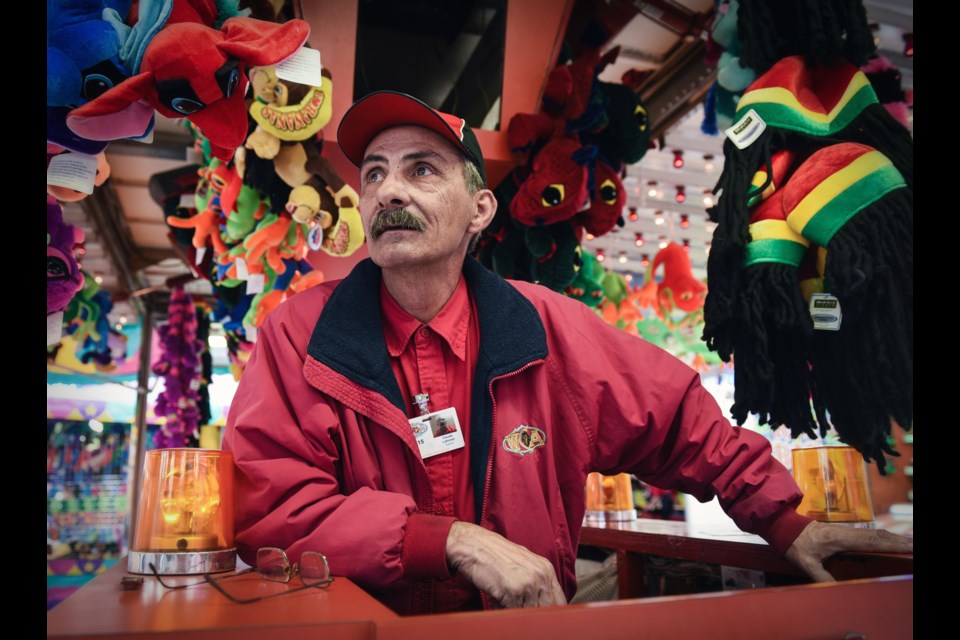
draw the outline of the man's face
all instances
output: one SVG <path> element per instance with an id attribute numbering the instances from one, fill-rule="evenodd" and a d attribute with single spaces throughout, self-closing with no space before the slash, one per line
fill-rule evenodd
<path id="1" fill-rule="evenodd" d="M 463 175 L 462 156 L 452 144 L 440 135 L 423 127 L 404 125 L 387 129 L 376 136 L 367 147 L 360 170 L 360 211 L 369 253 L 374 262 L 385 269 L 462 261 L 471 234 L 480 231 L 486 222 L 480 222 L 476 197 L 468 193 Z M 403 210 L 409 215 L 403 216 L 393 213 Z"/>

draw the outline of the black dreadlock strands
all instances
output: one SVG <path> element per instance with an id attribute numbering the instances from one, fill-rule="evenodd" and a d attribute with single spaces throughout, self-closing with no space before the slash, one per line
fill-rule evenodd
<path id="1" fill-rule="evenodd" d="M 850 313 L 854 320 L 865 314 L 861 307 L 865 297 L 878 297 L 869 285 L 873 279 L 882 275 L 890 278 L 898 297 L 913 302 L 913 225 L 912 196 L 908 189 L 898 189 L 872 204 L 869 208 L 846 223 L 830 242 L 825 265 L 825 289 L 852 307 Z M 912 329 L 912 305 L 908 309 Z"/>
<path id="2" fill-rule="evenodd" d="M 812 353 L 813 371 L 833 424 L 841 439 L 859 450 L 867 460 L 876 458 L 883 474 L 883 452 L 896 455 L 887 442 L 891 427 L 891 418 L 907 430 L 913 421 L 912 250 L 905 250 L 902 245 L 912 245 L 912 234 L 899 235 L 911 227 L 912 209 L 904 210 L 902 204 L 913 200 L 907 190 L 898 190 L 873 204 L 844 225 L 829 243 L 825 273 L 825 290 L 837 296 L 843 315 L 840 331 L 816 331 Z M 866 284 L 857 283 L 850 291 L 850 280 L 840 275 L 849 273 L 855 263 L 871 277 Z"/>
<path id="3" fill-rule="evenodd" d="M 838 16 L 837 24 L 845 25 L 846 29 L 840 35 L 843 44 L 842 51 L 843 56 L 857 66 L 862 68 L 876 52 L 876 46 L 866 13 L 866 9 L 862 0 L 845 0 L 838 2 L 834 0 L 820 0 L 827 4 Z"/>
<path id="4" fill-rule="evenodd" d="M 765 163 L 770 175 L 770 146 L 783 137 L 783 132 L 767 130 L 746 150 L 738 150 L 730 139 L 724 142 L 725 164 L 713 193 L 721 193 L 711 215 L 715 215 L 717 226 L 714 231 L 707 263 L 707 278 L 708 288 L 704 306 L 704 323 L 703 338 L 709 348 L 717 353 L 727 363 L 733 348 L 731 334 L 737 329 L 733 324 L 736 313 L 738 281 L 746 245 L 750 242 L 748 197 L 752 179 L 758 168 Z"/>
<path id="5" fill-rule="evenodd" d="M 798 268 L 789 265 L 768 265 L 768 278 L 773 281 L 767 286 L 765 297 L 771 338 L 769 348 L 776 369 L 774 393 L 774 419 L 790 427 L 794 439 L 803 433 L 815 438 L 818 425 L 810 400 L 812 395 L 810 370 L 808 361 L 813 337 L 813 326 L 799 287 Z"/>
<path id="6" fill-rule="evenodd" d="M 856 142 L 873 147 L 888 157 L 903 177 L 912 193 L 913 159 L 913 139 L 909 131 L 889 113 L 882 104 L 874 103 L 866 107 L 851 124 L 842 131 L 835 142 Z"/>
<path id="7" fill-rule="evenodd" d="M 823 63 L 832 65 L 843 59 L 861 67 L 876 50 L 862 0 L 778 0 L 774 3 L 767 0 L 741 0 L 737 20 L 741 64 L 762 74 L 782 58 L 793 55 L 802 55 L 808 64 Z"/>
<path id="8" fill-rule="evenodd" d="M 891 415 L 885 411 L 876 397 L 864 385 L 873 375 L 849 375 L 849 358 L 864 357 L 864 344 L 850 344 L 842 329 L 838 332 L 820 331 L 815 334 L 812 355 L 813 371 L 817 385 L 829 413 L 830 421 L 841 440 L 857 449 L 864 457 L 866 461 L 877 460 L 878 468 L 884 473 L 884 454 L 900 455 L 886 442 L 891 430 L 890 423 Z"/>
<path id="9" fill-rule="evenodd" d="M 798 16 L 802 31 L 801 36 L 806 39 L 807 45 L 802 47 L 797 53 L 803 55 L 807 65 L 811 66 L 819 61 L 824 52 L 829 52 L 832 43 L 839 40 L 838 32 L 839 26 L 832 18 L 829 6 L 823 8 L 817 0 L 806 2 L 806 16 Z M 828 11 L 827 16 L 822 12 L 824 8 Z M 803 40 L 797 43 L 802 45 Z"/>
<path id="10" fill-rule="evenodd" d="M 774 392 L 774 406 L 772 414 L 775 423 L 782 424 L 788 427 L 794 439 L 804 433 L 811 438 L 816 438 L 819 424 L 811 402 L 812 392 L 811 381 L 812 377 L 807 358 L 807 348 L 798 349 L 798 343 L 788 335 L 775 335 L 770 345 L 770 351 L 776 363 L 776 370 Z"/>
<path id="11" fill-rule="evenodd" d="M 753 69 L 759 74 L 764 73 L 778 60 L 784 57 L 781 53 L 789 49 L 787 37 L 788 32 L 779 27 L 778 15 L 773 10 L 778 7 L 782 10 L 789 2 L 769 2 L 762 0 L 740 0 L 737 21 L 737 29 L 740 46 L 740 58 L 742 66 Z"/>
<path id="12" fill-rule="evenodd" d="M 740 330 L 733 335 L 734 375 L 734 402 L 730 409 L 731 415 L 739 426 L 743 424 L 750 413 L 758 414 L 760 424 L 767 424 L 774 401 L 774 366 L 767 349 L 769 337 L 764 319 L 763 301 L 759 294 L 741 301 L 739 321 Z M 758 269 L 748 269 L 747 280 L 752 276 L 750 272 Z"/>
<path id="13" fill-rule="evenodd" d="M 748 412 L 761 413 L 773 427 L 788 425 L 794 438 L 803 433 L 815 438 L 818 424 L 811 405 L 810 373 L 807 354 L 812 337 L 812 325 L 799 289 L 796 267 L 784 264 L 764 263 L 744 268 L 743 295 L 739 302 L 744 313 L 739 319 L 734 337 L 735 383 L 735 403 L 730 412 L 740 425 Z"/>

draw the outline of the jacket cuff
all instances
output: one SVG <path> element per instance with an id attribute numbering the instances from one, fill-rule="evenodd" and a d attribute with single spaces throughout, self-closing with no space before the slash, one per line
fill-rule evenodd
<path id="1" fill-rule="evenodd" d="M 801 532 L 814 519 L 800 514 L 792 507 L 788 506 L 770 520 L 771 524 L 757 532 L 778 554 L 782 556 Z"/>
<path id="2" fill-rule="evenodd" d="M 446 541 L 451 525 L 458 519 L 454 517 L 414 513 L 408 517 L 401 554 L 401 562 L 405 578 L 410 580 L 424 578 L 446 578 L 451 576 L 446 557 Z"/>

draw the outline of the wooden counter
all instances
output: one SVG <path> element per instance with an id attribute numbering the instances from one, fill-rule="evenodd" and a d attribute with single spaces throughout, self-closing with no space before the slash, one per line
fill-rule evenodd
<path id="1" fill-rule="evenodd" d="M 348 579 L 338 577 L 329 587 L 310 589 L 254 603 L 240 605 L 232 602 L 207 584 L 176 590 L 165 589 L 153 576 L 143 576 L 143 583 L 136 590 L 124 590 L 120 580 L 128 574 L 126 557 L 93 579 L 47 613 L 47 637 L 60 639 L 99 638 L 154 638 L 168 635 L 180 638 L 251 640 L 274 636 L 282 628 L 285 639 L 322 624 L 324 639 L 374 638 L 374 621 L 398 617 L 394 613 Z M 297 579 L 287 584 L 271 582 L 251 573 L 226 580 L 222 586 L 234 596 L 245 598 L 286 590 L 301 585 Z M 198 581 L 197 577 L 176 576 L 170 578 L 171 584 Z"/>
<path id="2" fill-rule="evenodd" d="M 246 605 L 235 604 L 206 584 L 171 592 L 146 575 L 138 590 L 123 590 L 121 580 L 127 573 L 124 559 L 79 589 L 47 613 L 47 638 L 71 640 L 163 639 L 192 640 L 398 640 L 448 638 L 455 640 L 556 640 L 560 638 L 711 640 L 762 638 L 789 640 L 868 638 L 872 640 L 910 640 L 913 636 L 913 577 L 907 576 L 738 591 L 730 591 L 549 607 L 398 617 L 346 578 L 339 578 L 326 589 L 311 589 Z M 270 583 L 250 574 L 227 581 L 231 593 L 241 597 L 262 595 L 296 586 Z"/>
<path id="3" fill-rule="evenodd" d="M 718 535 L 690 528 L 687 522 L 649 519 L 639 519 L 629 522 L 613 522 L 595 525 L 586 525 L 581 529 L 580 544 L 610 549 L 617 551 L 618 575 L 621 599 L 644 596 L 643 576 L 646 569 L 644 556 L 649 555 L 721 565 L 796 577 L 806 581 L 806 575 L 777 553 L 761 537 L 743 533 Z M 828 559 L 823 566 L 838 580 L 848 580 L 913 574 L 913 556 L 904 554 L 857 553 L 845 552 Z"/>

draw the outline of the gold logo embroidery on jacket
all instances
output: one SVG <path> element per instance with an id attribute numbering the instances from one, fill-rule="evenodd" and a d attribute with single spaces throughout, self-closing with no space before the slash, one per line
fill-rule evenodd
<path id="1" fill-rule="evenodd" d="M 546 436 L 543 430 L 526 425 L 521 425 L 515 429 L 504 437 L 502 444 L 503 449 L 510 452 L 521 455 L 526 455 L 532 453 L 535 449 L 544 445 L 546 440 Z"/>

